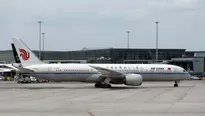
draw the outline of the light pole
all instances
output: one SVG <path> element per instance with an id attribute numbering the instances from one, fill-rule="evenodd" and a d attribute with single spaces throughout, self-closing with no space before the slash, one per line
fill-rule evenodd
<path id="1" fill-rule="evenodd" d="M 127 47 L 129 50 L 129 37 L 130 31 L 127 31 Z"/>
<path id="2" fill-rule="evenodd" d="M 39 25 L 39 60 L 41 60 L 41 27 L 42 21 L 38 21 Z"/>
<path id="3" fill-rule="evenodd" d="M 156 23 L 156 65 L 158 62 L 158 26 L 159 22 L 158 21 L 154 23 Z"/>
<path id="4" fill-rule="evenodd" d="M 42 60 L 44 60 L 44 41 L 45 33 L 43 31 L 42 36 L 42 49 L 43 53 L 42 56 Z"/>

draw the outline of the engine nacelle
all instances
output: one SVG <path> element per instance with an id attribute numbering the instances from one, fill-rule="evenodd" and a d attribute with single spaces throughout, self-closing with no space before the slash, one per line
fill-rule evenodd
<path id="1" fill-rule="evenodd" d="M 142 75 L 138 74 L 129 74 L 125 76 L 124 83 L 126 85 L 136 86 L 140 86 L 141 85 L 143 80 Z"/>

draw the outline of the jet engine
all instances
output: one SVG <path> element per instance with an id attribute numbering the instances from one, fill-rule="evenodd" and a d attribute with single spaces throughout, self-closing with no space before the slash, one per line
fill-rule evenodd
<path id="1" fill-rule="evenodd" d="M 127 85 L 136 86 L 140 86 L 141 85 L 143 80 L 142 75 L 138 74 L 129 74 L 125 76 L 124 80 L 124 84 Z"/>

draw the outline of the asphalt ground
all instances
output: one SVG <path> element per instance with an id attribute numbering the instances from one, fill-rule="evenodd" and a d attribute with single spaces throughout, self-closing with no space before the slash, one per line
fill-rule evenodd
<path id="1" fill-rule="evenodd" d="M 0 82 L 0 116 L 137 116 L 135 115 L 144 116 L 205 116 L 205 80 L 189 81 L 183 81 L 179 83 L 179 87 L 173 87 L 174 82 L 144 82 L 142 86 L 136 87 L 127 86 L 123 85 L 113 85 L 113 87 L 105 89 L 101 88 L 95 88 L 93 83 L 46 83 L 24 84 L 18 84 L 15 82 Z"/>

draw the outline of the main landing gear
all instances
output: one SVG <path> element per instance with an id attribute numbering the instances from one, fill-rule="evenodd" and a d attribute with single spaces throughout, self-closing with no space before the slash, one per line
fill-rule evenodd
<path id="1" fill-rule="evenodd" d="M 98 83 L 95 84 L 96 89 L 97 88 L 111 88 L 111 86 L 112 85 L 108 84 L 111 80 L 109 77 L 108 78 L 104 78 L 106 79 L 102 82 Z"/>
<path id="2" fill-rule="evenodd" d="M 95 86 L 97 88 L 111 88 L 111 85 L 106 83 L 96 83 Z"/>
<path id="3" fill-rule="evenodd" d="M 174 87 L 178 87 L 178 81 L 175 81 Z"/>

